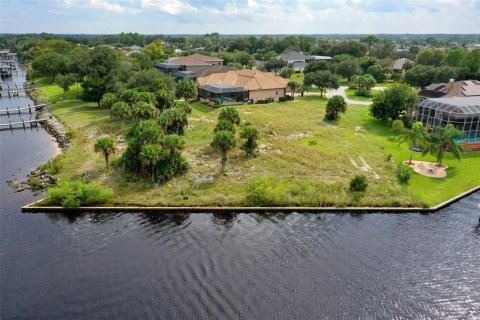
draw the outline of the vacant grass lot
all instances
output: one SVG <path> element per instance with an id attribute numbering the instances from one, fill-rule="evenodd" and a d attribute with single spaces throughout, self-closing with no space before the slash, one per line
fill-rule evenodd
<path id="1" fill-rule="evenodd" d="M 408 159 L 409 153 L 406 145 L 398 146 L 397 138 L 387 125 L 370 117 L 367 106 L 349 105 L 346 114 L 336 123 L 323 122 L 326 100 L 312 95 L 292 102 L 237 106 L 241 118 L 259 127 L 261 134 L 259 156 L 248 160 L 238 146 L 230 154 L 226 175 L 218 175 L 220 167 L 220 156 L 209 147 L 219 111 L 194 102 L 186 135 L 186 147 L 183 153 L 188 158 L 191 168 L 184 176 L 178 177 L 162 185 L 153 184 L 147 179 L 137 179 L 124 174 L 120 169 L 106 168 L 103 157 L 93 152 L 94 141 L 99 135 L 108 134 L 116 137 L 119 150 L 115 156 L 119 156 L 125 146 L 122 138 L 131 123 L 122 128 L 118 122 L 110 119 L 108 110 L 100 109 L 93 103 L 86 103 L 76 99 L 75 85 L 62 100 L 62 90 L 55 86 L 47 85 L 42 88 L 46 98 L 54 103 L 51 107 L 52 112 L 60 116 L 75 133 L 72 149 L 60 156 L 61 169 L 57 176 L 62 180 L 85 177 L 113 188 L 116 195 L 111 201 L 110 205 L 207 206 L 263 205 L 350 206 L 407 206 L 434 205 L 480 184 L 480 152 L 466 153 L 460 163 L 447 156 L 445 163 L 449 166 L 447 179 L 434 179 L 421 176 L 412 171 L 412 178 L 408 186 L 399 185 L 396 176 L 396 167 L 404 160 Z M 356 174 L 366 174 L 370 183 L 365 194 L 356 195 L 348 190 L 349 181 Z M 432 156 L 426 156 L 425 160 L 433 160 Z M 251 197 L 252 191 L 258 197 Z"/>
<path id="2" fill-rule="evenodd" d="M 377 90 L 371 89 L 370 92 L 372 95 L 372 97 L 368 97 L 362 96 L 357 94 L 357 91 L 358 90 L 349 88 L 344 91 L 349 99 L 361 101 L 372 101 L 374 94 L 375 96 L 378 92 Z"/>

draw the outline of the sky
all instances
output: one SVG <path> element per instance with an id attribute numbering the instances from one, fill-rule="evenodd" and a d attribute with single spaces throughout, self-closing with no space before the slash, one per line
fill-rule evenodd
<path id="1" fill-rule="evenodd" d="M 480 33 L 480 0 L 286 0 L 0 0 L 0 33 L 70 33 L 103 34 L 126 32 L 136 32 L 146 34 L 202 34 L 216 32 L 223 34 L 350 34 L 413 33 L 419 34 L 432 33 Z"/>

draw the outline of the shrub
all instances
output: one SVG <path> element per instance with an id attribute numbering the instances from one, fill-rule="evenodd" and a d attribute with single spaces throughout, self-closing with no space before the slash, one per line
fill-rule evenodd
<path id="1" fill-rule="evenodd" d="M 52 159 L 51 159 L 46 162 L 41 164 L 40 167 L 48 172 L 48 173 L 53 175 L 58 173 L 62 168 L 62 165 L 60 161 L 60 157 L 56 157 Z"/>
<path id="2" fill-rule="evenodd" d="M 113 191 L 111 189 L 103 187 L 94 183 L 85 183 L 78 180 L 73 181 L 67 181 L 61 182 L 58 186 L 48 189 L 47 194 L 50 198 L 50 202 L 54 204 L 66 207 L 77 207 L 86 205 L 90 205 L 102 203 L 109 199 L 113 195 Z"/>
<path id="3" fill-rule="evenodd" d="M 359 96 L 368 97 L 372 97 L 373 95 L 370 90 L 360 89 L 356 91 L 356 95 Z"/>
<path id="4" fill-rule="evenodd" d="M 386 161 L 389 162 L 392 160 L 393 156 L 392 154 L 388 154 L 386 158 Z"/>
<path id="5" fill-rule="evenodd" d="M 405 127 L 403 121 L 399 119 L 395 120 L 394 120 L 392 124 L 392 129 L 395 133 L 399 133 L 402 132 Z"/>
<path id="6" fill-rule="evenodd" d="M 368 181 L 365 175 L 355 175 L 355 176 L 350 182 L 350 190 L 353 191 L 361 192 L 365 191 L 368 186 Z"/>
<path id="7" fill-rule="evenodd" d="M 408 184 L 409 180 L 410 180 L 411 176 L 410 170 L 406 167 L 402 165 L 398 167 L 397 173 L 397 177 L 399 181 L 400 184 Z"/>
<path id="8" fill-rule="evenodd" d="M 288 204 L 289 197 L 289 193 L 284 183 L 279 183 L 278 179 L 276 179 L 271 176 L 259 176 L 261 177 L 254 178 L 249 184 L 247 188 L 247 193 L 246 198 L 247 202 L 251 205 L 262 206 L 279 206 L 283 205 Z"/>

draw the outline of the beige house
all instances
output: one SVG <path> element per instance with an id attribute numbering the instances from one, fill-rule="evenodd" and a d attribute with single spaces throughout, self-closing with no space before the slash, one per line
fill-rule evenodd
<path id="1" fill-rule="evenodd" d="M 272 73 L 263 72 L 256 70 L 243 69 L 245 70 L 234 70 L 223 73 L 216 73 L 203 77 L 199 77 L 196 82 L 199 92 L 199 97 L 221 103 L 236 102 L 245 102 L 249 101 L 255 103 L 261 100 L 271 99 L 273 101 L 278 101 L 285 96 L 290 91 L 288 85 L 289 80 L 278 76 Z"/>

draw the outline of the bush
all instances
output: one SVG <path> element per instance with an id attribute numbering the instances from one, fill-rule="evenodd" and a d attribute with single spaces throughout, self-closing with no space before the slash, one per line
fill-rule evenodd
<path id="1" fill-rule="evenodd" d="M 58 186 L 48 189 L 47 194 L 50 198 L 49 201 L 54 204 L 66 207 L 76 207 L 97 204 L 104 202 L 114 195 L 111 189 L 103 187 L 94 183 L 85 183 L 78 180 L 69 182 L 61 182 Z"/>
<path id="2" fill-rule="evenodd" d="M 350 190 L 353 191 L 361 192 L 365 191 L 368 186 L 368 181 L 365 175 L 356 175 L 350 182 Z"/>
<path id="3" fill-rule="evenodd" d="M 360 89 L 356 91 L 356 95 L 358 96 L 367 97 L 372 97 L 373 95 L 370 90 Z"/>
<path id="4" fill-rule="evenodd" d="M 49 160 L 46 162 L 41 164 L 40 167 L 41 168 L 47 171 L 48 173 L 53 175 L 58 173 L 62 168 L 62 165 L 60 161 L 60 157 L 58 156 L 54 158 Z"/>
<path id="5" fill-rule="evenodd" d="M 248 204 L 256 206 L 279 206 L 288 204 L 289 202 L 290 195 L 284 183 L 279 183 L 278 179 L 274 178 L 271 176 L 261 176 L 253 179 L 249 184 L 247 190 L 246 200 Z"/>
<path id="6" fill-rule="evenodd" d="M 400 184 L 408 184 L 409 180 L 410 180 L 411 176 L 410 170 L 406 167 L 402 165 L 401 167 L 400 165 L 397 171 L 397 177 L 399 181 Z"/>
<path id="7" fill-rule="evenodd" d="M 405 126 L 403 121 L 399 119 L 395 120 L 394 120 L 392 124 L 392 130 L 396 133 L 400 133 L 405 127 Z"/>

